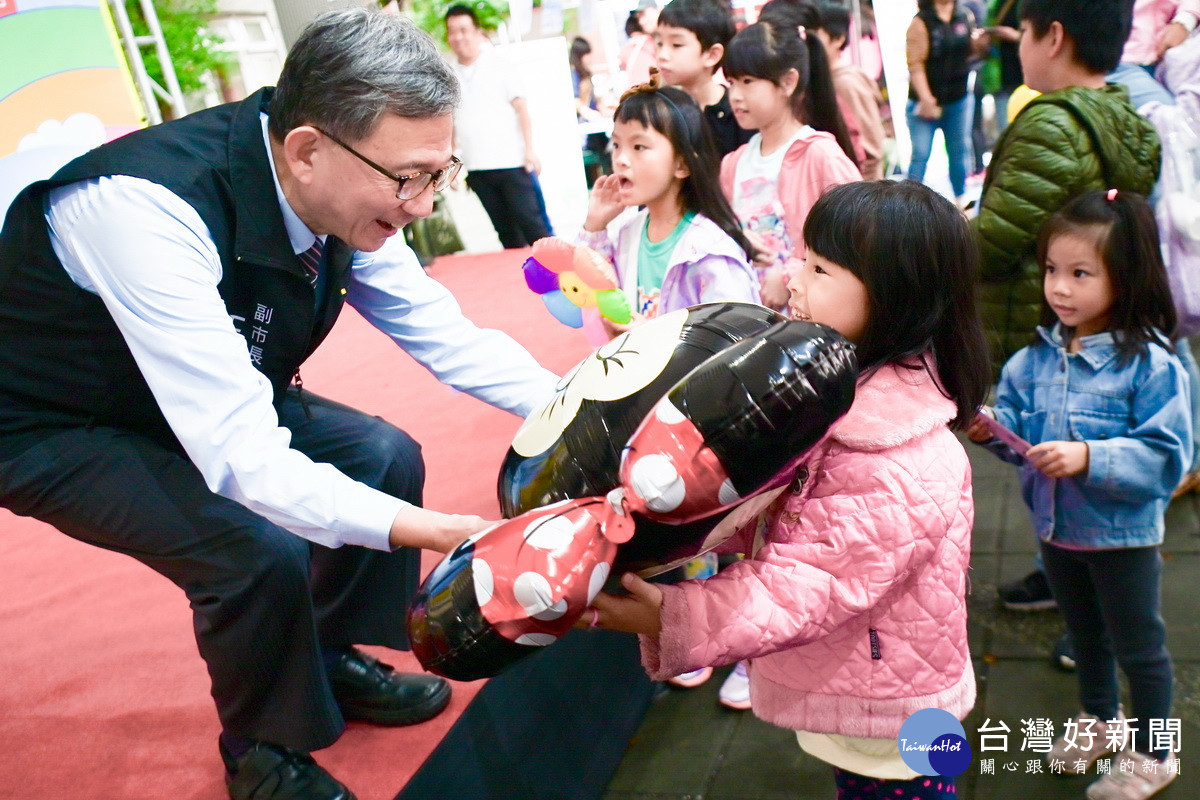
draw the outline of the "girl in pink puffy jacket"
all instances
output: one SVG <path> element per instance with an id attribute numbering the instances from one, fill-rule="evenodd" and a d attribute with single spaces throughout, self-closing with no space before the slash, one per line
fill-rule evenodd
<path id="1" fill-rule="evenodd" d="M 979 255 L 969 227 L 953 204 L 916 182 L 855 182 L 832 188 L 815 204 L 803 228 L 808 257 L 788 282 L 790 316 L 832 326 L 856 344 L 861 374 L 854 404 L 799 466 L 795 478 L 758 519 L 722 547 L 748 556 L 710 579 L 669 585 L 650 584 L 629 573 L 621 581 L 629 595 L 598 595 L 594 621 L 599 627 L 641 633 L 643 664 L 652 678 L 661 679 L 706 665 L 723 665 L 750 658 L 751 708 L 761 719 L 796 731 L 801 748 L 833 765 L 840 800 L 864 797 L 955 798 L 954 779 L 910 769 L 911 754 L 901 755 L 898 735 L 908 716 L 927 707 L 945 710 L 961 721 L 975 702 L 975 682 L 967 645 L 965 591 L 973 516 L 970 468 L 965 451 L 952 431 L 968 425 L 989 388 L 988 353 L 972 295 Z"/>

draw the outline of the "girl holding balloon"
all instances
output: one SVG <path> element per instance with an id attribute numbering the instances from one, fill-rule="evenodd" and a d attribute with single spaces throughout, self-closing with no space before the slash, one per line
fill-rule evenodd
<path id="1" fill-rule="evenodd" d="M 656 69 L 649 82 L 626 91 L 615 113 L 612 141 L 613 174 L 596 179 L 583 229 L 577 240 L 610 259 L 633 309 L 632 326 L 644 319 L 700 303 L 724 301 L 759 302 L 758 278 L 748 264 L 754 253 L 721 192 L 715 168 L 718 161 L 702 111 L 683 90 L 660 86 Z M 606 229 L 626 207 L 645 207 L 617 230 L 614 242 Z M 605 319 L 610 335 L 628 328 Z"/>
<path id="2" fill-rule="evenodd" d="M 662 585 L 623 575 L 624 595 L 599 594 L 593 603 L 593 625 L 641 634 L 642 663 L 652 677 L 665 678 L 693 668 L 750 659 L 750 695 L 756 716 L 796 732 L 800 747 L 833 766 L 840 797 L 955 798 L 954 779 L 919 772 L 899 749 L 898 737 L 908 717 L 924 709 L 943 709 L 961 721 L 976 699 L 974 675 L 967 645 L 965 592 L 973 514 L 970 464 L 953 430 L 969 426 L 989 387 L 987 348 L 972 295 L 979 255 L 968 224 L 953 204 L 919 183 L 856 182 L 830 189 L 815 203 L 803 227 L 806 259 L 789 272 L 790 316 L 831 326 L 855 344 L 861 374 L 851 409 L 806 456 L 791 481 L 757 520 L 720 547 L 746 553 L 746 558 L 705 580 Z"/>

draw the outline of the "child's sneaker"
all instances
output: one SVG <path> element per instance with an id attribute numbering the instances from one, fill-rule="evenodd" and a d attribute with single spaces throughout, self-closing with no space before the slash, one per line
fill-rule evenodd
<path id="1" fill-rule="evenodd" d="M 1064 774 L 1085 774 L 1094 762 L 1102 756 L 1117 749 L 1124 733 L 1124 716 L 1119 712 L 1117 721 L 1107 722 L 1081 711 L 1074 719 L 1067 729 L 1072 735 L 1065 733 L 1056 740 L 1044 757 L 1052 766 L 1058 761 Z"/>
<path id="2" fill-rule="evenodd" d="M 724 681 L 719 691 L 719 699 L 722 704 L 730 708 L 738 710 L 748 710 L 751 706 L 748 676 L 745 661 L 739 661 Z"/>
<path id="3" fill-rule="evenodd" d="M 707 681 L 713 674 L 713 667 L 704 667 L 699 669 L 683 673 L 670 678 L 667 682 L 672 685 L 684 688 L 693 688 L 701 685 Z"/>
<path id="4" fill-rule="evenodd" d="M 1046 577 L 1043 571 L 1035 570 L 1022 578 L 1000 585 L 997 591 L 1000 600 L 1005 608 L 1015 611 L 1036 611 L 1056 608 L 1057 604 L 1052 594 Z"/>
<path id="5" fill-rule="evenodd" d="M 1089 800 L 1140 800 L 1151 797 L 1173 781 L 1177 775 L 1175 761 L 1160 761 L 1152 756 L 1129 750 L 1122 752 L 1110 772 L 1087 788 L 1086 795 Z"/>

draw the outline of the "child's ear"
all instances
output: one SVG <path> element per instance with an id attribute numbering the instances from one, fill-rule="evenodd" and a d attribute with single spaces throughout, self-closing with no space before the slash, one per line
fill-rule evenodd
<path id="1" fill-rule="evenodd" d="M 1050 48 L 1049 53 L 1051 57 L 1056 57 L 1070 44 L 1072 50 L 1071 54 L 1073 59 L 1074 44 L 1067 36 L 1061 22 L 1057 21 L 1051 22 L 1046 34 L 1049 39 Z"/>
<path id="2" fill-rule="evenodd" d="M 797 68 L 789 68 L 780 78 L 779 84 L 785 91 L 789 98 L 795 91 L 799 82 L 799 74 Z"/>
<path id="3" fill-rule="evenodd" d="M 707 68 L 715 71 L 722 59 L 724 54 L 724 45 L 720 43 L 715 43 L 701 54 L 701 63 Z"/>
<path id="4" fill-rule="evenodd" d="M 687 166 L 686 162 L 682 156 L 676 156 L 676 161 L 674 173 L 674 177 L 682 180 L 690 176 L 690 170 Z"/>

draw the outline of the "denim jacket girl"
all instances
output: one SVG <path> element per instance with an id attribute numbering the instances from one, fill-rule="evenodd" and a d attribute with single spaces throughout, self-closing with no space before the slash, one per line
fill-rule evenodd
<path id="1" fill-rule="evenodd" d="M 1037 471 L 1007 446 L 995 441 L 985 445 L 999 456 L 1019 466 L 1023 498 L 1031 510 L 1037 536 L 1067 548 L 1098 549 L 1160 545 L 1164 534 L 1164 513 L 1171 494 L 1191 462 L 1192 442 L 1188 379 L 1179 359 L 1159 344 L 1150 344 L 1134 358 L 1122 359 L 1110 331 L 1080 338 L 1082 349 L 1071 355 L 1064 344 L 1061 324 L 1037 329 L 1041 340 L 1017 352 L 1003 367 L 994 408 L 996 419 L 1032 444 L 1048 441 L 1086 441 L 1090 456 L 1086 473 L 1071 478 L 1053 479 Z"/>

